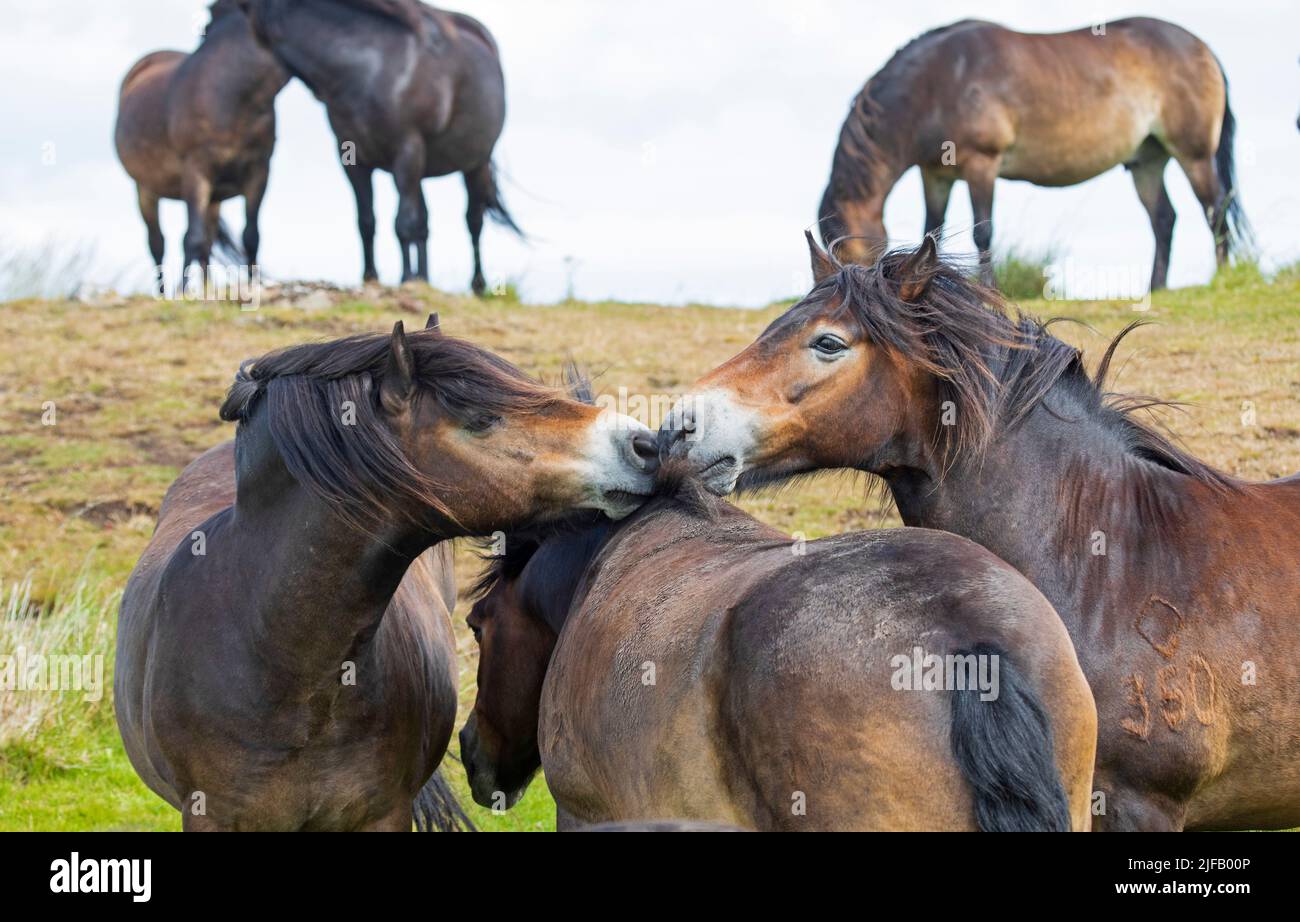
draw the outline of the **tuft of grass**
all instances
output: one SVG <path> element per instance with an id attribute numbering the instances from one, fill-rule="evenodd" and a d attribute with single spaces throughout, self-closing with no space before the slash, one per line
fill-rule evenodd
<path id="1" fill-rule="evenodd" d="M 43 603 L 33 600 L 31 579 L 11 584 L 5 597 L 0 627 L 0 746 L 35 741 L 57 734 L 77 735 L 95 724 L 105 711 L 111 713 L 111 664 L 120 591 L 89 582 L 84 575 L 62 593 Z"/>
<path id="2" fill-rule="evenodd" d="M 998 288 L 1007 299 L 1017 302 L 1043 299 L 1048 275 L 1048 269 L 1057 260 L 1057 254 L 1050 248 L 1034 251 L 1019 247 L 1010 247 L 994 256 L 993 268 L 995 280 Z"/>
<path id="3" fill-rule="evenodd" d="M 92 246 L 78 242 L 71 243 L 53 234 L 33 245 L 22 245 L 10 239 L 0 239 L 0 303 L 24 299 L 45 298 L 72 298 L 84 288 L 92 266 L 94 251 Z"/>
<path id="4" fill-rule="evenodd" d="M 489 286 L 483 296 L 484 300 L 517 305 L 522 303 L 521 295 L 517 279 L 508 279 L 502 282 Z"/>

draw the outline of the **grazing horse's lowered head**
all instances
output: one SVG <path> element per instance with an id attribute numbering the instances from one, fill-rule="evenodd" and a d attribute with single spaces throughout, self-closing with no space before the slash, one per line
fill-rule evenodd
<path id="1" fill-rule="evenodd" d="M 538 745 L 539 702 L 549 660 L 583 575 L 614 525 L 602 516 L 586 514 L 552 526 L 506 535 L 502 552 L 490 558 L 472 593 L 476 599 L 466 620 L 479 647 L 476 700 L 471 714 L 460 734 L 460 752 L 475 802 L 488 808 L 507 809 L 519 802 L 542 763 Z"/>

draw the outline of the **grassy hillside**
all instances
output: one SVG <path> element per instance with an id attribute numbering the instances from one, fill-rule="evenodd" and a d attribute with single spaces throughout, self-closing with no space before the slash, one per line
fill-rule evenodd
<path id="1" fill-rule="evenodd" d="M 146 298 L 99 304 L 31 301 L 0 304 L 0 604 L 8 607 L 0 632 L 0 653 L 41 644 L 51 652 L 102 652 L 105 682 L 111 684 L 111 646 L 117 594 L 150 533 L 163 492 L 182 467 L 202 450 L 233 435 L 233 426 L 218 421 L 216 410 L 240 360 L 286 344 L 390 327 L 397 318 L 420 326 L 429 310 L 439 310 L 446 332 L 478 341 L 551 380 L 570 356 L 592 368 L 599 391 L 617 395 L 620 385 L 663 406 L 701 374 L 748 344 L 778 312 L 584 303 L 535 308 L 500 299 L 483 302 L 417 288 L 356 293 L 282 293 L 297 305 L 270 303 L 246 313 L 226 304 L 160 302 Z M 1023 309 L 1039 315 L 1076 317 L 1096 329 L 1061 324 L 1056 331 L 1097 357 L 1110 336 L 1138 316 L 1159 322 L 1132 335 L 1120 352 L 1116 388 L 1188 402 L 1188 410 L 1167 420 L 1194 452 L 1236 475 L 1265 479 L 1300 471 L 1300 278 L 1291 273 L 1270 284 L 1248 269 L 1222 275 L 1213 286 L 1159 294 L 1146 314 L 1123 302 L 1026 302 Z M 99 701 L 0 696 L 0 829 L 178 829 L 180 817 L 139 783 L 120 750 L 107 689 Z M 745 500 L 748 510 L 777 526 L 812 537 L 897 522 L 866 499 L 863 479 L 827 475 L 782 492 Z M 553 807 L 539 779 L 521 806 L 499 818 L 475 808 L 474 818 L 487 829 L 541 829 L 553 826 Z M 464 605 L 457 613 L 462 656 L 462 720 L 473 698 L 474 646 L 463 626 Z M 477 565 L 463 547 L 457 563 L 461 585 L 469 584 Z M 469 803 L 462 770 L 451 760 L 445 770 Z"/>

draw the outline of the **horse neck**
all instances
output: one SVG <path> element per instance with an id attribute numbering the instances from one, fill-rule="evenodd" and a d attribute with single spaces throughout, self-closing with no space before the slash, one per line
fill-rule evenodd
<path id="1" fill-rule="evenodd" d="M 382 527 L 376 536 L 362 532 L 342 521 L 333 510 L 292 477 L 273 444 L 264 417 L 243 425 L 237 441 L 237 489 L 232 523 L 240 573 L 246 581 L 236 587 L 248 601 L 242 608 L 250 618 L 249 626 L 264 654 L 286 669 L 305 675 L 323 674 L 337 679 L 342 662 L 355 659 L 376 633 L 389 604 L 409 566 L 436 539 L 411 527 Z"/>
<path id="2" fill-rule="evenodd" d="M 867 234 L 882 221 L 884 202 L 893 186 L 910 165 L 906 156 L 894 148 L 898 146 L 875 129 L 875 120 L 864 111 L 864 90 L 845 122 L 834 154 L 831 173 L 823 198 L 820 217 L 823 223 L 823 235 L 826 239 Z"/>
<path id="3" fill-rule="evenodd" d="M 884 473 L 904 524 L 953 532 L 983 545 L 1026 575 L 1063 612 L 1083 609 L 1099 553 L 1107 558 L 1109 587 L 1121 586 L 1125 569 L 1156 566 L 1163 548 L 1162 535 L 1185 517 L 1193 479 L 1131 454 L 1121 433 L 1058 382 L 1044 403 L 1040 402 L 1014 430 L 997 435 L 982 455 L 958 459 L 948 470 L 935 459 Z"/>
<path id="4" fill-rule="evenodd" d="M 314 4 L 295 4 L 286 14 L 271 43 L 276 57 L 286 69 L 305 83 L 315 96 L 328 106 L 356 96 L 370 86 L 378 64 L 382 64 L 382 43 L 368 42 L 357 19 L 345 21 L 337 18 L 348 13 L 343 8 L 330 6 L 323 12 Z"/>
<path id="5" fill-rule="evenodd" d="M 210 60 L 214 62 L 205 79 L 219 83 L 226 97 L 239 99 L 251 109 L 267 108 L 290 78 L 270 52 L 259 45 L 246 18 L 241 14 L 230 13 L 211 23 L 194 55 L 201 60 Z"/>

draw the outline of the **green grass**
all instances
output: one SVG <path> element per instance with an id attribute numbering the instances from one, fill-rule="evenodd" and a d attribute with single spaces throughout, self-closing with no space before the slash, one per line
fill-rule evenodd
<path id="1" fill-rule="evenodd" d="M 511 294 L 482 301 L 416 286 L 366 296 L 341 292 L 332 308 L 308 311 L 273 305 L 245 313 L 223 305 L 171 303 L 136 297 L 89 307 L 80 302 L 27 300 L 0 305 L 0 367 L 6 369 L 0 423 L 0 604 L 9 603 L 0 636 L 0 655 L 11 653 L 20 636 L 56 652 L 103 651 L 109 676 L 117 594 L 148 539 L 163 492 L 187 462 L 234 432 L 215 415 L 239 361 L 289 343 L 389 328 L 397 318 L 421 326 L 428 311 L 439 310 L 444 331 L 482 343 L 531 371 L 556 380 L 565 361 L 574 356 L 597 372 L 598 391 L 671 396 L 751 342 L 784 305 L 754 311 L 638 304 L 566 303 L 541 309 L 519 303 Z M 1148 312 L 1135 312 L 1130 302 L 1042 302 L 1042 261 L 1021 255 L 1017 274 L 1035 284 L 1008 293 L 1029 314 L 1076 317 L 1094 328 L 1063 324 L 1055 330 L 1095 360 L 1112 336 L 1135 318 L 1157 324 L 1131 334 L 1114 362 L 1118 390 L 1192 402 L 1188 411 L 1169 420 L 1194 453 L 1235 474 L 1260 480 L 1300 471 L 1300 271 L 1291 266 L 1268 279 L 1248 264 L 1225 270 L 1208 286 L 1156 293 Z M 0 691 L 0 829 L 179 829 L 179 815 L 140 783 L 121 750 L 107 693 L 96 706 L 53 698 L 20 733 L 3 714 L 18 709 L 13 693 Z M 812 537 L 897 523 L 896 515 L 865 499 L 865 478 L 827 475 L 743 500 L 743 508 L 775 526 Z M 443 769 L 475 823 L 484 830 L 553 829 L 555 808 L 540 776 L 516 808 L 499 816 L 472 804 L 461 765 L 449 757 Z M 463 688 L 459 724 L 473 703 L 476 652 L 463 623 L 465 601 L 457 611 Z M 463 548 L 457 553 L 457 581 L 467 586 L 476 574 L 477 561 Z M 31 580 L 30 605 L 10 603 L 12 586 Z M 58 405 L 57 425 L 41 425 L 41 405 L 51 399 Z M 1242 426 L 1242 403 L 1254 406 L 1259 424 Z"/>

